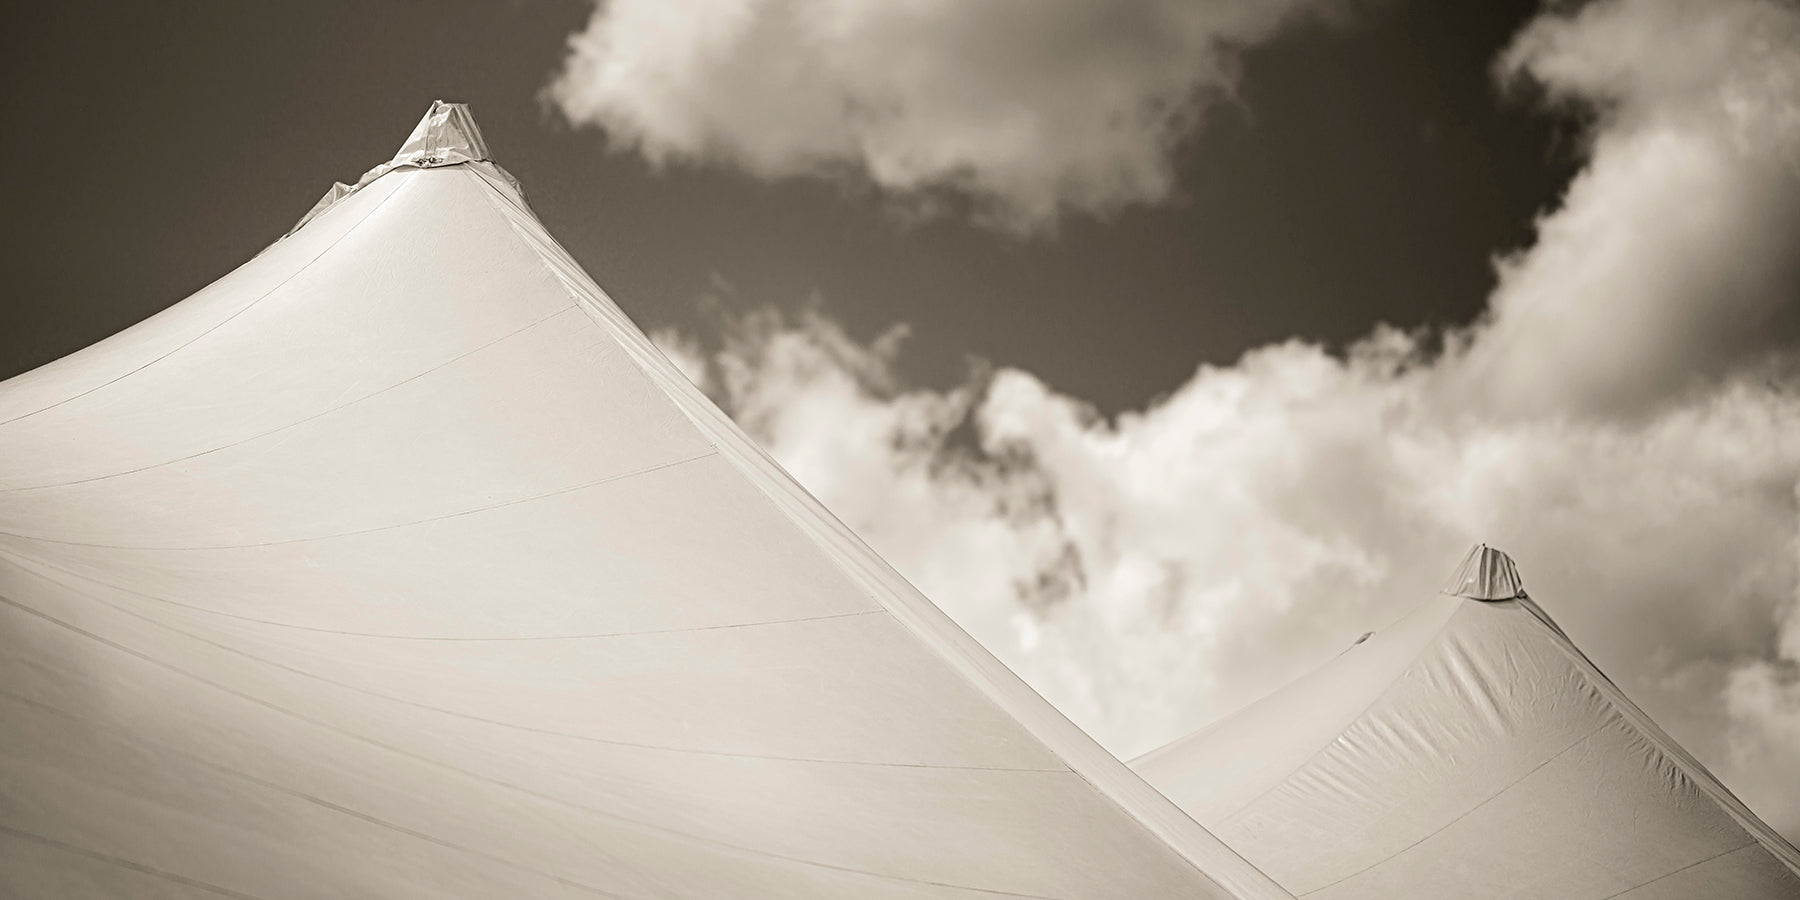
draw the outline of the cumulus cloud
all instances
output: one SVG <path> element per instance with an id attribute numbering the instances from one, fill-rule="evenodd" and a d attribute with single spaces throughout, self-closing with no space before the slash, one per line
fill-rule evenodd
<path id="1" fill-rule="evenodd" d="M 1537 245 L 1500 263 L 1500 284 L 1466 366 L 1467 388 L 1511 411 L 1636 412 L 1770 348 L 1770 334 L 1792 333 L 1792 305 L 1800 285 L 1800 21 L 1791 5 L 1760 0 L 1654 0 L 1642 3 L 1594 3 L 1570 14 L 1540 16 L 1521 33 L 1496 64 L 1510 84 L 1537 87 L 1556 103 L 1576 106 L 1593 116 L 1589 166 L 1576 178 L 1561 207 L 1540 221 Z"/>
<path id="2" fill-rule="evenodd" d="M 706 362 L 717 396 L 807 486 L 991 650 L 1116 753 L 1130 756 L 1206 722 L 1338 652 L 1363 631 L 1386 624 L 1431 593 L 1470 542 L 1489 539 L 1519 557 L 1534 593 L 1627 689 L 1734 783 L 1767 787 L 1791 752 L 1783 736 L 1800 723 L 1794 658 L 1779 656 L 1769 637 L 1781 615 L 1793 616 L 1800 465 L 1800 395 L 1744 379 L 1641 419 L 1531 420 L 1444 416 L 1431 393 L 1443 372 L 1420 357 L 1411 337 L 1381 331 L 1345 357 L 1299 341 L 1258 349 L 1234 366 L 1205 368 L 1163 401 L 1110 420 L 1025 372 L 1004 368 L 945 391 L 910 388 L 894 381 L 895 337 L 863 347 L 815 312 L 792 322 L 766 310 L 740 319 Z M 1762 810 L 1793 832 L 1800 806 Z"/>
<path id="3" fill-rule="evenodd" d="M 921 210 L 949 197 L 971 202 L 981 221 L 1020 231 L 1049 227 L 1063 210 L 1099 214 L 1168 197 L 1174 188 L 1169 152 L 1196 124 L 1206 103 L 1231 93 L 1237 78 L 1236 51 L 1262 41 L 1310 11 L 1341 6 L 1341 0 L 1091 0 L 892 3 L 879 0 L 613 0 L 599 5 L 585 29 L 570 38 L 566 60 L 545 95 L 569 122 L 603 129 L 614 146 L 636 150 L 654 162 L 692 161 L 733 165 L 762 177 L 853 173 Z"/>
<path id="4" fill-rule="evenodd" d="M 1800 137 L 1793 106 L 1800 97 L 1800 12 L 1764 0 L 1694 3 L 1659 0 L 1546 13 L 1517 37 L 1498 69 L 1594 116 L 1590 160 L 1560 205 L 1541 220 L 1536 245 L 1499 263 L 1502 277 L 1487 314 L 1427 352 L 1430 335 L 1380 327 L 1343 354 L 1297 340 L 1253 350 L 1232 366 L 1206 366 L 1164 399 L 1111 418 L 1021 370 L 978 371 L 949 391 L 912 388 L 893 375 L 904 329 L 861 345 L 821 314 L 744 313 L 702 346 L 668 331 L 658 339 L 808 487 L 1018 673 L 1115 752 L 1128 757 L 1203 724 L 1336 653 L 1363 631 L 1387 623 L 1431 591 L 1472 540 L 1489 540 L 1515 554 L 1535 595 L 1632 695 L 1785 834 L 1800 837 L 1800 452 L 1800 355 L 1768 339 L 1769 326 L 1800 299 L 1793 249 L 1800 246 Z"/>
<path id="5" fill-rule="evenodd" d="M 1741 774 L 1744 782 L 1740 790 L 1751 796 L 1794 796 L 1800 787 L 1800 740 L 1800 598 L 1784 611 L 1771 653 L 1733 666 L 1724 692 L 1730 721 L 1728 744 L 1732 769 Z M 1772 823 L 1791 837 L 1800 831 L 1800 810 L 1789 808 L 1776 811 Z M 1800 557 L 1800 538 L 1789 549 Z"/>
<path id="6" fill-rule="evenodd" d="M 1768 647 L 1773 623 L 1793 613 L 1796 478 L 1800 478 L 1800 398 L 1743 382 L 1636 423 L 1443 422 L 1427 399 L 1432 370 L 1398 371 L 1407 343 L 1390 335 L 1347 360 L 1302 343 L 1262 349 L 1235 367 L 1203 370 L 1164 402 L 1110 422 L 1025 373 L 1006 369 L 948 392 L 897 389 L 885 376 L 892 349 L 861 351 L 821 317 L 781 327 L 766 313 L 713 359 L 732 374 L 723 396 L 796 475 L 991 649 L 1116 752 L 1129 756 L 1198 725 L 1337 652 L 1362 630 L 1386 623 L 1430 591 L 1470 540 L 1491 539 L 1519 555 L 1535 592 L 1634 695 L 1791 835 L 1800 823 L 1800 809 L 1771 804 L 1794 795 L 1793 735 L 1800 722 L 1795 652 Z M 1715 718 L 1720 692 L 1730 704 L 1725 721 Z"/>

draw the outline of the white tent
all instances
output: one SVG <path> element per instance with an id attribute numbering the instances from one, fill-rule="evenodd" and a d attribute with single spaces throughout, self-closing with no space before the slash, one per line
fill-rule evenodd
<path id="1" fill-rule="evenodd" d="M 437 104 L 394 161 L 333 192 L 288 236 L 205 290 L 109 340 L 0 385 L 0 894 L 9 897 L 1058 897 L 1289 897 L 1049 707 L 820 507 L 679 374 L 542 229 L 458 105 Z"/>
<path id="2" fill-rule="evenodd" d="M 1509 557 L 1478 545 L 1453 575 L 1443 594 L 1300 679 L 1223 721 L 1133 761 L 1134 768 L 1225 841 L 1299 897 L 1334 900 L 1515 898 L 1519 900 L 1787 900 L 1800 897 L 1800 853 L 1756 817 L 1617 689 L 1526 594 Z"/>

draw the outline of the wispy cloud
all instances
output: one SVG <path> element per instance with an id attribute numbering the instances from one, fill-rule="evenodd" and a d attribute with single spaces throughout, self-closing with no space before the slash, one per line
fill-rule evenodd
<path id="1" fill-rule="evenodd" d="M 1021 233 L 1051 226 L 1065 211 L 1098 214 L 1167 198 L 1175 187 L 1169 153 L 1197 124 L 1207 104 L 1232 93 L 1238 73 L 1234 55 L 1314 10 L 1344 6 L 1343 0 L 1256 0 L 1199 4 L 1184 0 L 994 0 L 972 3 L 895 3 L 878 0 L 712 0 L 674 4 L 657 0 L 614 0 L 599 6 L 585 30 L 571 37 L 566 60 L 546 95 L 570 122 L 602 128 L 614 146 L 638 151 L 654 162 L 697 161 L 735 166 L 761 177 L 848 174 L 865 179 L 916 211 L 946 200 L 970 204 L 980 220 Z"/>
<path id="2" fill-rule="evenodd" d="M 1003 659 L 1111 749 L 1128 756 L 1196 726 L 1320 661 L 1425 597 L 1471 540 L 1490 540 L 1517 555 L 1533 591 L 1633 694 L 1787 834 L 1800 834 L 1800 769 L 1791 750 L 1800 731 L 1800 381 L 1765 326 L 1800 301 L 1795 252 L 1800 246 L 1800 12 L 1768 1 L 1673 2 L 1602 3 L 1538 18 L 1502 58 L 1500 72 L 1595 114 L 1588 164 L 1530 248 L 1504 261 L 1488 314 L 1429 355 L 1420 336 L 1380 327 L 1342 356 L 1299 340 L 1260 348 L 1229 367 L 1204 367 L 1165 399 L 1109 420 L 1026 372 L 1002 368 L 947 391 L 909 389 L 892 374 L 903 331 L 861 346 L 821 315 L 745 314 L 709 350 L 663 337 L 803 482 Z"/>

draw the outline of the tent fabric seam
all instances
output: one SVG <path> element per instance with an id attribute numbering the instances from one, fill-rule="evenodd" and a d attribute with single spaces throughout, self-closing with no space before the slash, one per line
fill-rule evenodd
<path id="1" fill-rule="evenodd" d="M 1759 846 L 1760 842 L 1751 834 L 1750 841 L 1737 847 L 1710 856 L 1613 894 L 1608 895 L 1600 900 L 1616 900 L 1667 879 L 1719 859 Z"/>
<path id="2" fill-rule="evenodd" d="M 256 441 L 331 415 L 405 386 L 516 337 L 574 309 L 574 304 L 553 311 L 506 334 L 406 378 L 351 400 L 287 423 L 276 428 L 245 437 L 205 450 L 131 469 L 63 482 L 30 485 L 0 489 L 0 494 L 22 493 L 89 484 L 148 471 L 189 461 Z"/>
<path id="3" fill-rule="evenodd" d="M 1526 596 L 1516 602 L 1549 630 L 1554 638 L 1551 642 L 1572 663 L 1594 689 L 1602 693 L 1620 713 L 1625 722 L 1726 813 L 1735 823 L 1796 875 L 1800 877 L 1800 851 L 1753 813 L 1702 764 L 1671 738 L 1574 644 L 1550 616 Z"/>
<path id="4" fill-rule="evenodd" d="M 193 612 L 278 628 L 341 636 L 400 641 L 478 643 L 593 640 L 679 634 L 797 624 L 878 614 L 886 611 L 879 609 L 859 610 L 811 616 L 675 628 L 611 632 L 510 636 L 407 635 L 334 629 L 256 618 L 201 606 L 138 591 L 98 579 L 82 573 L 0 547 L 0 557 L 9 557 L 19 564 L 50 569 L 114 591 Z"/>
<path id="5" fill-rule="evenodd" d="M 142 371 L 189 347 L 258 305 L 304 273 L 315 263 L 360 229 L 362 225 L 371 219 L 396 196 L 411 185 L 407 181 L 378 201 L 365 215 L 312 258 L 281 281 L 239 309 L 164 353 L 118 376 L 37 409 L 0 421 L 0 427 L 46 412 L 110 386 Z"/>
<path id="6" fill-rule="evenodd" d="M 35 842 L 68 852 L 99 860 L 114 866 L 237 900 L 269 900 L 257 895 L 247 894 L 187 876 L 152 867 L 146 864 L 94 850 L 22 829 L 0 824 L 0 833 L 12 835 L 16 838 Z"/>
<path id="7" fill-rule="evenodd" d="M 1296 895 L 1299 899 L 1331 888 L 1374 870 L 1414 849 L 1438 834 L 1450 828 L 1503 795 L 1564 755 L 1594 737 L 1613 722 L 1603 720 L 1599 725 L 1536 765 L 1500 790 L 1494 792 L 1435 829 L 1395 852 L 1379 859 L 1360 869 L 1328 883 Z"/>
<path id="8" fill-rule="evenodd" d="M 717 456 L 718 448 L 712 447 L 705 451 L 684 457 L 598 478 L 577 484 L 485 505 L 419 519 L 330 534 L 243 544 L 195 546 L 122 545 L 65 540 L 0 531 L 0 536 L 34 542 L 112 550 L 138 551 L 201 552 L 251 549 L 331 540 L 411 527 L 449 519 L 472 515 L 602 486 Z"/>
<path id="9" fill-rule="evenodd" d="M 361 743 L 530 797 L 648 832 L 658 833 L 683 841 L 731 852 L 891 881 L 928 885 L 1036 900 L 1059 900 L 1053 897 L 907 877 L 781 854 L 708 838 L 575 803 L 496 778 L 487 776 L 338 727 L 324 721 L 192 673 L 106 637 L 87 630 L 0 594 L 0 602 L 106 646 L 240 699 Z"/>
<path id="10" fill-rule="evenodd" d="M 235 779 L 404 835 L 456 851 L 482 857 L 510 868 L 604 897 L 628 900 L 627 896 L 545 871 L 386 820 L 369 813 L 282 785 L 232 767 L 210 761 L 164 742 L 148 740 L 126 733 L 116 725 L 69 711 L 0 688 L 0 698 L 47 712 L 83 726 L 106 732 L 106 739 L 128 746 L 143 748 L 184 759 L 194 766 L 222 773 Z"/>
<path id="11" fill-rule="evenodd" d="M 935 770 L 981 771 L 1063 774 L 1063 770 L 1055 770 L 1014 767 L 899 763 L 878 761 L 796 757 L 770 754 L 756 754 L 661 745 L 570 733 L 541 727 L 509 722 L 407 699 L 358 686 L 263 657 L 237 647 L 195 633 L 80 591 L 74 587 L 43 576 L 38 576 L 83 598 L 189 639 L 270 667 L 312 680 L 396 704 L 494 726 L 577 741 L 671 753 L 829 765 L 930 769 Z"/>
<path id="12" fill-rule="evenodd" d="M 1343 738 L 1341 734 L 1319 747 L 1269 786 L 1218 819 L 1219 827 L 1224 827 L 1233 823 L 1252 806 L 1277 790 L 1291 777 L 1320 758 Z M 1399 682 L 1398 677 L 1347 720 L 1352 724 L 1366 715 L 1395 691 Z M 1458 609 L 1437 626 L 1426 640 L 1421 643 L 1421 648 L 1430 646 L 1448 627 L 1450 623 L 1462 610 Z M 1411 669 L 1422 656 L 1422 648 L 1399 670 L 1403 673 Z M 1339 654 L 1340 657 L 1362 644 L 1357 644 Z"/>

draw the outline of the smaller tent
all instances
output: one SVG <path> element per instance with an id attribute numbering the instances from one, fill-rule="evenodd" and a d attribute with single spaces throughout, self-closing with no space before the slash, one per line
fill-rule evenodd
<path id="1" fill-rule="evenodd" d="M 1132 766 L 1203 825 L 1298 897 L 1331 900 L 1526 898 L 1530 900 L 1790 900 L 1800 896 L 1800 852 L 1761 821 L 1602 674 L 1526 593 L 1512 559 L 1482 544 L 1472 549 L 1439 596 L 1300 679 L 1228 718 L 1133 761 Z"/>

